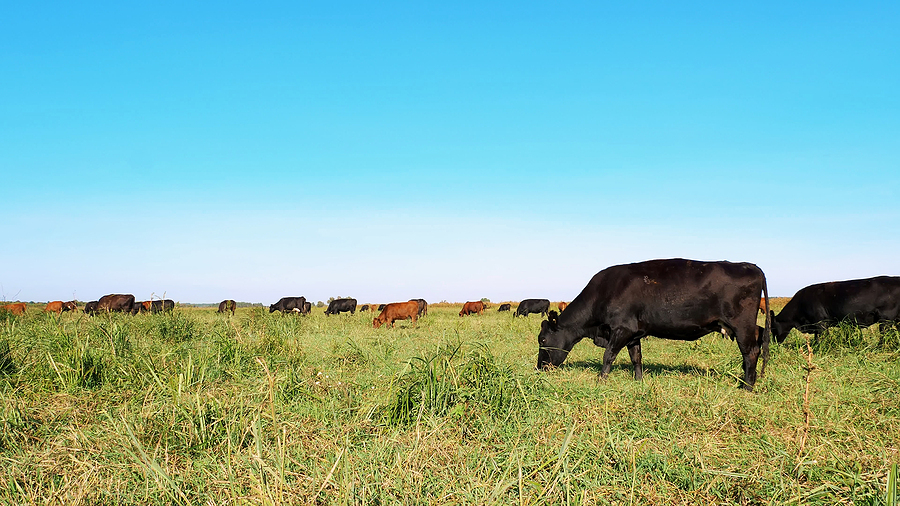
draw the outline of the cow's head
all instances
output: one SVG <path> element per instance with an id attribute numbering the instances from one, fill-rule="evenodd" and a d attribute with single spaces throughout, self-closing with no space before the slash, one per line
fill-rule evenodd
<path id="1" fill-rule="evenodd" d="M 793 326 L 787 323 L 782 323 L 777 320 L 774 311 L 770 310 L 771 328 L 771 332 L 774 337 L 776 342 L 780 344 L 784 341 L 789 334 Z"/>
<path id="2" fill-rule="evenodd" d="M 575 334 L 570 330 L 564 328 L 559 325 L 557 311 L 549 311 L 548 320 L 542 321 L 541 328 L 538 338 L 539 348 L 537 368 L 542 369 L 546 369 L 551 366 L 557 366 L 561 365 L 576 342 Z"/>
<path id="3" fill-rule="evenodd" d="M 277 304 L 273 304 L 269 306 L 269 313 L 271 313 L 275 312 L 278 308 L 277 307 L 276 308 Z"/>
<path id="4" fill-rule="evenodd" d="M 379 316 L 373 319 L 373 327 L 377 329 L 378 328 L 385 323 L 386 319 L 383 315 L 379 315 Z"/>

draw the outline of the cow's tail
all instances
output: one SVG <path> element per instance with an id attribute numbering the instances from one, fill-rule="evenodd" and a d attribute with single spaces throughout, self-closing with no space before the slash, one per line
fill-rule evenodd
<path id="1" fill-rule="evenodd" d="M 769 297 L 767 291 L 767 284 L 764 272 L 763 274 L 763 294 L 765 302 L 765 327 L 760 339 L 760 345 L 763 362 L 761 370 L 760 377 L 764 376 L 766 367 L 769 357 L 769 350 L 771 330 L 771 315 L 769 301 Z"/>

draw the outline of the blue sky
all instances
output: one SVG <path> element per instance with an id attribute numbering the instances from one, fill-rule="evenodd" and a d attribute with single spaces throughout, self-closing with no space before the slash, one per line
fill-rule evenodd
<path id="1" fill-rule="evenodd" d="M 227 3 L 16 3 L 0 6 L 0 194 L 5 220 L 0 242 L 0 296 L 8 300 L 95 299 L 106 293 L 134 293 L 139 300 L 162 294 L 183 302 L 215 302 L 225 298 L 270 303 L 287 294 L 318 300 L 345 294 L 376 303 L 422 296 L 431 301 L 542 297 L 570 301 L 597 271 L 614 264 L 677 256 L 755 262 L 766 272 L 771 294 L 787 296 L 810 283 L 900 272 L 900 4 L 893 2 L 828 3 L 621 2 L 503 3 L 304 2 L 247 6 Z"/>

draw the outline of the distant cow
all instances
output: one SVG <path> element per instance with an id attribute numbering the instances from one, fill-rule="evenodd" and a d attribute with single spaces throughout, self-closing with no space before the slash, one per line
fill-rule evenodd
<path id="1" fill-rule="evenodd" d="M 765 315 L 767 310 L 767 302 L 765 298 L 761 298 L 759 302 L 759 304 L 758 311 L 763 314 Z"/>
<path id="2" fill-rule="evenodd" d="M 526 299 L 521 301 L 514 315 L 515 316 L 527 316 L 532 313 L 540 313 L 542 317 L 547 314 L 549 310 L 550 302 L 548 299 Z"/>
<path id="3" fill-rule="evenodd" d="M 99 312 L 130 312 L 134 303 L 135 297 L 130 294 L 111 294 L 103 296 L 99 299 L 96 310 Z"/>
<path id="4" fill-rule="evenodd" d="M 359 312 L 364 312 L 369 311 L 370 307 L 366 304 L 359 307 Z"/>
<path id="5" fill-rule="evenodd" d="M 228 299 L 219 303 L 217 313 L 224 313 L 230 310 L 233 316 L 236 308 L 236 301 Z"/>
<path id="6" fill-rule="evenodd" d="M 727 330 L 736 340 L 743 358 L 743 388 L 752 390 L 757 378 L 757 364 L 760 354 L 764 358 L 760 376 L 764 374 L 768 355 L 771 318 L 766 317 L 766 326 L 760 335 L 756 322 L 759 296 L 768 298 L 765 275 L 756 265 L 748 263 L 708 262 L 679 259 L 668 259 L 613 266 L 598 272 L 570 305 L 572 309 L 557 316 L 555 311 L 549 313 L 549 319 L 542 322 L 539 335 L 538 368 L 560 365 L 577 342 L 586 337 L 591 338 L 595 345 L 605 347 L 600 377 L 606 378 L 616 357 L 622 347 L 627 347 L 634 367 L 634 378 L 639 381 L 642 377 L 641 338 L 649 335 L 666 339 L 692 341 L 712 332 Z"/>
<path id="7" fill-rule="evenodd" d="M 427 315 L 427 302 L 423 299 L 410 299 L 410 301 L 413 301 L 417 302 L 418 306 L 418 317 L 422 317 Z"/>
<path id="8" fill-rule="evenodd" d="M 351 314 L 355 314 L 357 304 L 357 300 L 352 298 L 347 298 L 345 299 L 335 299 L 331 301 L 325 311 L 325 315 L 338 314 L 342 312 L 350 312 Z"/>
<path id="9" fill-rule="evenodd" d="M 142 301 L 135 301 L 133 305 L 132 304 L 131 314 L 134 315 L 148 311 L 149 305 L 149 301 L 146 302 Z M 147 304 L 147 308 L 145 308 L 145 304 Z"/>
<path id="10" fill-rule="evenodd" d="M 269 306 L 269 312 L 272 313 L 276 311 L 280 311 L 284 314 L 296 308 L 302 311 L 306 302 L 305 297 L 284 297 L 274 304 Z"/>
<path id="11" fill-rule="evenodd" d="M 511 310 L 511 304 L 507 303 L 504 303 L 499 306 L 497 310 L 498 312 L 509 311 Z"/>
<path id="12" fill-rule="evenodd" d="M 560 312 L 564 311 L 568 305 L 566 302 L 561 302 L 558 304 L 558 308 Z"/>
<path id="13" fill-rule="evenodd" d="M 168 299 L 161 300 L 157 300 L 147 301 L 144 304 L 146 309 L 148 301 L 150 305 L 149 309 L 152 314 L 163 312 L 170 312 L 174 310 L 175 304 L 174 300 Z"/>
<path id="14" fill-rule="evenodd" d="M 12 303 L 10 304 L 2 305 L 0 308 L 14 315 L 23 315 L 26 310 L 26 303 Z"/>
<path id="15" fill-rule="evenodd" d="M 304 304 L 303 314 L 308 316 L 311 312 L 312 305 L 310 301 L 305 301 Z"/>
<path id="16" fill-rule="evenodd" d="M 484 309 L 484 305 L 482 301 L 469 301 L 464 304 L 462 309 L 459 314 L 460 317 L 471 314 L 476 313 L 482 316 Z"/>
<path id="17" fill-rule="evenodd" d="M 386 306 L 386 304 L 380 304 L 377 310 L 379 311 L 383 311 Z"/>
<path id="18" fill-rule="evenodd" d="M 388 322 L 393 329 L 395 320 L 412 319 L 412 323 L 416 323 L 418 318 L 418 305 L 417 301 L 409 301 L 407 302 L 402 302 L 386 304 L 381 313 L 373 321 L 373 327 L 378 328 Z"/>
<path id="19" fill-rule="evenodd" d="M 94 315 L 97 311 L 97 307 L 99 303 L 99 301 L 91 301 L 86 303 L 84 308 L 83 311 L 84 313 L 89 315 L 90 316 L 94 316 Z"/>
<path id="20" fill-rule="evenodd" d="M 72 301 L 67 302 L 59 301 L 52 301 L 47 304 L 43 311 L 46 312 L 54 312 L 61 315 L 61 312 L 77 310 L 76 302 Z"/>
<path id="21" fill-rule="evenodd" d="M 877 323 L 883 326 L 900 324 L 900 277 L 880 276 L 871 278 L 816 284 L 805 287 L 798 291 L 777 315 L 771 312 L 773 319 L 773 332 L 777 342 L 783 342 L 792 328 L 796 328 L 802 332 L 813 333 L 817 336 L 827 328 L 846 320 L 859 326 L 867 326 Z"/>

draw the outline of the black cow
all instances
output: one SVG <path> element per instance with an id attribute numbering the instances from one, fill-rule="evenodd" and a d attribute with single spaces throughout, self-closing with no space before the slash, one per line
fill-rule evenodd
<path id="1" fill-rule="evenodd" d="M 224 313 L 230 310 L 233 316 L 236 308 L 236 302 L 233 300 L 227 299 L 229 300 L 223 300 L 218 306 L 217 313 Z"/>
<path id="2" fill-rule="evenodd" d="M 547 314 L 549 310 L 550 302 L 548 299 L 526 299 L 521 301 L 514 315 L 515 317 L 522 316 L 526 316 L 532 313 L 540 313 L 542 317 Z"/>
<path id="3" fill-rule="evenodd" d="M 369 311 L 370 307 L 366 304 L 359 307 L 359 312 L 364 312 Z"/>
<path id="4" fill-rule="evenodd" d="M 301 313 L 303 311 L 306 301 L 305 297 L 283 297 L 277 302 L 269 306 L 269 312 L 272 313 L 276 311 L 281 311 L 282 314 L 290 312 L 294 309 L 298 309 Z"/>
<path id="5" fill-rule="evenodd" d="M 377 310 L 379 311 L 383 311 L 385 308 L 387 304 L 380 304 Z"/>
<path id="6" fill-rule="evenodd" d="M 421 317 L 427 315 L 427 303 L 428 302 L 423 299 L 410 299 L 410 301 L 414 301 L 417 302 L 418 306 L 418 315 L 416 316 Z"/>
<path id="7" fill-rule="evenodd" d="M 498 312 L 509 311 L 511 310 L 511 304 L 507 303 L 504 303 L 499 306 L 497 310 Z"/>
<path id="8" fill-rule="evenodd" d="M 338 314 L 342 312 L 350 312 L 351 314 L 355 314 L 357 304 L 357 300 L 352 298 L 348 298 L 346 299 L 335 299 L 330 302 L 325 312 L 325 315 Z"/>
<path id="9" fill-rule="evenodd" d="M 90 315 L 88 316 L 93 316 L 97 312 L 97 308 L 99 301 L 92 301 L 86 303 L 84 308 L 83 311 L 84 313 Z"/>
<path id="10" fill-rule="evenodd" d="M 150 312 L 154 314 L 162 312 L 170 312 L 174 310 L 175 304 L 174 300 L 168 299 L 164 299 L 162 300 L 154 300 L 150 301 Z"/>
<path id="11" fill-rule="evenodd" d="M 104 296 L 99 299 L 96 309 L 99 312 L 131 312 L 135 299 L 133 295 L 129 294 L 110 294 Z"/>
<path id="12" fill-rule="evenodd" d="M 302 314 L 307 315 L 311 314 L 311 309 L 312 305 L 310 301 L 305 301 L 307 302 L 304 302 L 303 310 Z"/>
<path id="13" fill-rule="evenodd" d="M 133 315 L 137 315 L 135 314 L 146 312 L 146 310 L 144 307 L 144 303 L 141 301 L 135 301 L 133 305 L 132 304 L 131 314 Z"/>
<path id="14" fill-rule="evenodd" d="M 634 368 L 634 378 L 639 381 L 642 377 L 640 339 L 649 335 L 666 339 L 692 341 L 712 332 L 727 332 L 736 339 L 743 358 L 743 389 L 752 390 L 757 378 L 756 366 L 761 353 L 763 358 L 760 378 L 764 374 L 769 352 L 771 317 L 766 317 L 766 325 L 761 335 L 757 332 L 756 318 L 761 294 L 768 300 L 765 274 L 752 263 L 708 262 L 679 259 L 667 259 L 613 266 L 598 272 L 561 315 L 551 310 L 548 320 L 542 322 L 539 337 L 538 368 L 560 365 L 577 342 L 586 337 L 591 337 L 595 345 L 606 348 L 600 373 L 601 379 L 606 377 L 618 352 L 627 346 Z"/>
<path id="15" fill-rule="evenodd" d="M 783 342 L 792 328 L 796 328 L 802 332 L 811 332 L 817 336 L 827 328 L 846 320 L 858 326 L 862 327 L 880 323 L 883 330 L 886 325 L 897 325 L 900 321 L 900 277 L 881 276 L 871 278 L 815 284 L 805 287 L 798 291 L 777 315 L 772 312 L 772 330 L 777 342 Z"/>

